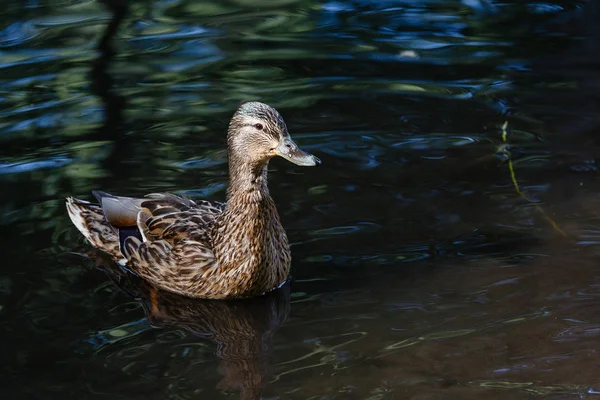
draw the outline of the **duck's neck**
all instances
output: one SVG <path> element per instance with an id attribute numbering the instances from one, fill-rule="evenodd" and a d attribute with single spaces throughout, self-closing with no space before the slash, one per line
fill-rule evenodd
<path id="1" fill-rule="evenodd" d="M 268 163 L 255 164 L 238 162 L 235 158 L 230 156 L 230 162 L 229 172 L 230 180 L 227 192 L 227 204 L 234 206 L 238 203 L 243 206 L 247 206 L 251 203 L 259 203 L 270 198 L 267 182 L 267 171 Z"/>
<path id="2" fill-rule="evenodd" d="M 213 232 L 213 250 L 220 267 L 228 271 L 236 270 L 234 276 L 240 280 L 239 285 L 261 293 L 280 284 L 287 278 L 291 260 L 289 244 L 274 203 L 267 188 L 267 164 L 256 166 L 236 164 L 235 160 L 230 160 L 230 183 L 228 188 L 226 209 L 217 219 Z"/>

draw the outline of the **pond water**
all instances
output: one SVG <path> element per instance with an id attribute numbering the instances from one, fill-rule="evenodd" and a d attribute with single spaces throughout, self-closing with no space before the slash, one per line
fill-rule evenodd
<path id="1" fill-rule="evenodd" d="M 6 0 L 0 12 L 0 213 L 3 260 L 0 278 L 1 397 L 5 399 L 422 399 L 591 399 L 600 395 L 600 184 L 597 160 L 600 149 L 600 38 L 598 1 L 358 0 L 153 0 L 133 2 L 77 0 Z M 279 292 L 250 301 L 224 302 L 192 301 L 156 291 L 90 250 L 65 213 L 64 198 L 71 195 L 89 199 L 94 188 L 133 197 L 158 190 L 223 201 L 227 183 L 225 132 L 230 117 L 241 100 L 262 100 L 280 109 L 296 142 L 323 160 L 320 170 L 299 168 L 279 159 L 270 163 L 270 188 L 293 246 L 293 281 Z"/>

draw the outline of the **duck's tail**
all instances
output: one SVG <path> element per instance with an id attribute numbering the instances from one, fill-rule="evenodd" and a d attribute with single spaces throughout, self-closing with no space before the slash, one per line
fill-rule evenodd
<path id="1" fill-rule="evenodd" d="M 92 203 L 71 197 L 68 197 L 66 201 L 67 210 L 71 220 L 77 228 L 94 247 L 109 254 L 115 261 L 119 261 L 124 258 L 119 247 L 119 233 L 117 229 L 110 225 L 105 217 L 101 207 Z"/>

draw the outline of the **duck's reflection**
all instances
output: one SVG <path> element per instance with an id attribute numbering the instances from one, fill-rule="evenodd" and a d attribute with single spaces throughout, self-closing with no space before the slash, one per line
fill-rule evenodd
<path id="1" fill-rule="evenodd" d="M 247 300 L 224 301 L 220 300 L 201 300 L 188 298 L 159 290 L 137 277 L 124 271 L 103 254 L 89 249 L 86 255 L 96 261 L 96 266 L 106 272 L 111 279 L 119 288 L 140 301 L 151 324 L 156 327 L 167 327 L 182 328 L 199 337 L 208 339 L 216 344 L 216 355 L 219 360 L 218 370 L 223 377 L 217 385 L 218 389 L 240 391 L 241 399 L 260 399 L 262 391 L 271 374 L 272 339 L 275 332 L 286 320 L 290 307 L 290 289 L 288 284 L 281 288 L 264 296 Z"/>

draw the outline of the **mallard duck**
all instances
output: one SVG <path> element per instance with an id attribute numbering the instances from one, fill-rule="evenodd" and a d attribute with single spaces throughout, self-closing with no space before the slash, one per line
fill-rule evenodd
<path id="1" fill-rule="evenodd" d="M 225 203 L 202 201 L 197 202 L 168 193 L 154 193 L 142 198 L 121 197 L 98 191 L 93 192 L 100 205 L 69 197 L 66 202 L 68 213 L 73 223 L 93 246 L 109 254 L 113 259 L 156 287 L 188 297 L 218 299 L 253 297 L 271 291 L 286 282 L 290 271 L 291 253 L 288 240 L 267 186 L 267 168 L 271 157 L 280 156 L 300 166 L 316 166 L 321 163 L 318 158 L 301 150 L 292 140 L 282 117 L 274 108 L 259 102 L 245 102 L 237 109 L 228 127 L 227 142 L 229 170 L 229 183 Z"/>

